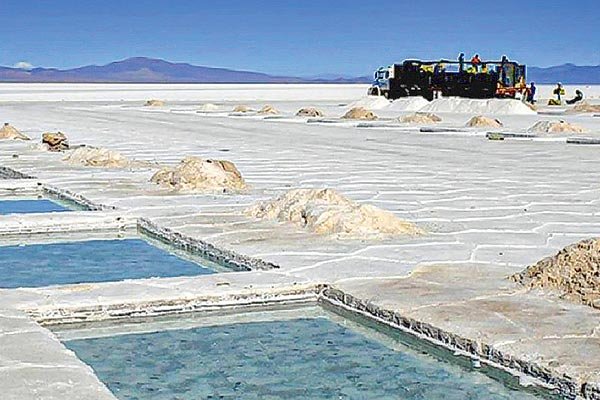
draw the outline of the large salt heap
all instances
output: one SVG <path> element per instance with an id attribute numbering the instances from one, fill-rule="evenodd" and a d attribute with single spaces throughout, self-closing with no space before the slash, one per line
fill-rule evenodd
<path id="1" fill-rule="evenodd" d="M 505 115 L 515 114 L 524 115 L 529 115 L 536 114 L 536 112 L 520 101 L 512 99 L 473 99 L 453 97 L 435 99 L 418 111 L 424 112 L 445 113 L 455 113 Z"/>
<path id="2" fill-rule="evenodd" d="M 545 258 L 521 272 L 512 276 L 511 279 L 530 288 L 539 288 L 557 291 L 563 297 L 595 307 L 600 309 L 600 238 L 584 240 L 566 247 L 553 256 Z"/>
<path id="3" fill-rule="evenodd" d="M 225 193 L 230 192 L 237 192 L 246 188 L 246 184 L 240 172 L 232 162 L 224 160 L 219 160 L 205 159 L 194 157 L 185 157 L 177 167 L 167 167 L 163 168 L 157 172 L 151 177 L 150 181 L 175 191 L 212 193 L 219 192 Z"/>
<path id="4" fill-rule="evenodd" d="M 387 111 L 408 112 L 415 111 L 419 111 L 429 104 L 429 101 L 424 98 L 420 96 L 401 98 L 392 101 L 390 104 L 383 108 L 383 109 Z"/>
<path id="5" fill-rule="evenodd" d="M 370 205 L 361 205 L 350 200 L 331 189 L 294 189 L 272 200 L 259 203 L 246 210 L 246 214 L 252 217 L 283 222 L 289 222 L 319 234 L 335 234 L 343 238 L 370 238 L 389 235 L 418 235 L 424 232 L 412 223 L 400 219 L 393 214 L 389 212 Z"/>
<path id="6" fill-rule="evenodd" d="M 367 96 L 349 104 L 348 109 L 358 108 L 362 108 L 371 110 L 375 110 L 382 109 L 388 107 L 391 103 L 391 101 L 382 96 Z"/>

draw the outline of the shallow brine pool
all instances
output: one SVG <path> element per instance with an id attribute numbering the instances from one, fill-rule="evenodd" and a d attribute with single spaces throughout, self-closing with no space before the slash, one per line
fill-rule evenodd
<path id="1" fill-rule="evenodd" d="M 0 215 L 34 213 L 40 213 L 59 212 L 70 211 L 70 209 L 56 202 L 46 199 L 2 199 L 0 202 Z"/>
<path id="2" fill-rule="evenodd" d="M 180 257 L 140 239 L 118 239 L 116 240 L 93 240 L 66 242 L 0 246 L 0 288 L 33 287 L 41 287 L 50 285 L 116 281 L 155 277 L 193 276 L 215 273 L 214 269 Z"/>
<path id="3" fill-rule="evenodd" d="M 316 315 L 300 317 L 296 315 L 279 320 L 229 321 L 215 323 L 211 318 L 207 326 L 175 326 L 167 324 L 146 327 L 142 324 L 133 325 L 120 331 L 116 328 L 58 332 L 66 346 L 77 354 L 80 359 L 92 367 L 101 381 L 120 399 L 379 399 L 445 399 L 537 399 L 533 394 L 511 389 L 481 373 L 439 360 L 366 328 L 356 329 L 355 324 L 338 316 Z"/>

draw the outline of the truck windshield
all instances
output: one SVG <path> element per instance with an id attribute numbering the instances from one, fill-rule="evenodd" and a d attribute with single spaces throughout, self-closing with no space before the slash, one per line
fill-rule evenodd
<path id="1" fill-rule="evenodd" d="M 375 75 L 375 79 L 388 79 L 389 77 L 389 71 L 385 70 L 378 70 Z"/>

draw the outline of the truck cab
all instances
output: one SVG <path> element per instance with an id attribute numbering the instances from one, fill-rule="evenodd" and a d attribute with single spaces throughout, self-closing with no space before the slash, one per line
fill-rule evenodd
<path id="1" fill-rule="evenodd" d="M 383 96 L 387 98 L 389 97 L 390 87 L 390 82 L 394 77 L 394 66 L 381 67 L 376 70 L 374 74 L 374 80 L 370 89 L 369 90 L 369 95 L 374 95 Z"/>

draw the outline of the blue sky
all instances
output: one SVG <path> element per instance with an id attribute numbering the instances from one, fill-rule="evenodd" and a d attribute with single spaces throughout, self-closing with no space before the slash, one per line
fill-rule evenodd
<path id="1" fill-rule="evenodd" d="M 581 65 L 600 65 L 600 0 L 553 0 L 405 1 L 394 0 L 374 1 L 285 1 L 119 0 L 90 1 L 54 0 L 42 1 L 0 0 L 0 65 L 12 65 L 23 61 L 39 66 L 63 68 L 105 63 L 133 56 L 147 56 L 200 65 L 230 67 L 271 73 L 306 76 L 323 73 L 338 73 L 348 75 L 369 75 L 376 67 L 409 57 L 428 58 L 455 57 L 460 50 L 469 56 L 476 51 L 485 58 L 497 58 L 503 53 L 528 65 L 547 66 L 571 62 Z"/>

